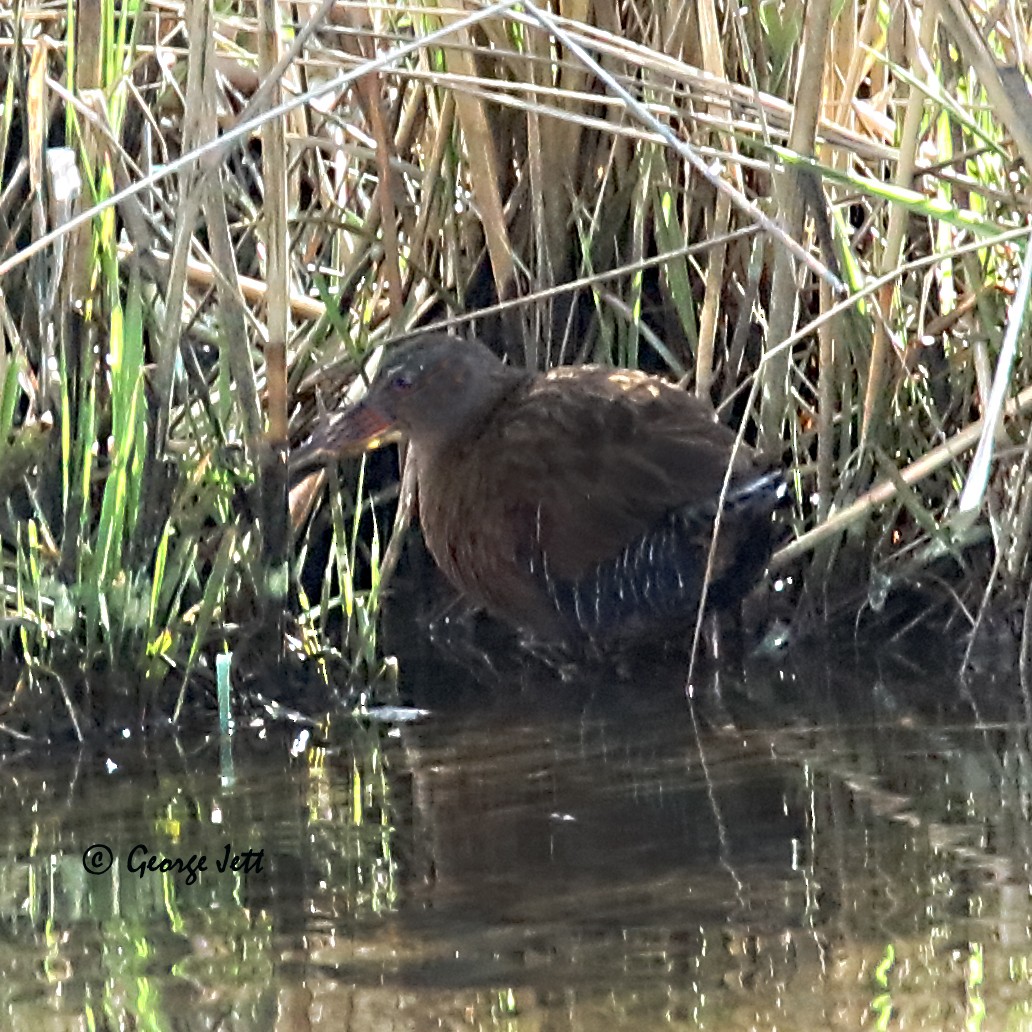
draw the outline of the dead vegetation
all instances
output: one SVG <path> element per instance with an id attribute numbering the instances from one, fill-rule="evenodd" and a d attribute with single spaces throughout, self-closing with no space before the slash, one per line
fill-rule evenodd
<path id="1" fill-rule="evenodd" d="M 514 360 L 532 365 L 593 360 L 667 371 L 713 401 L 793 470 L 793 537 L 775 560 L 795 622 L 812 630 L 831 616 L 878 613 L 904 587 L 911 604 L 887 617 L 889 635 L 925 617 L 963 638 L 980 623 L 1012 623 L 1024 657 L 1032 645 L 1027 603 L 1031 517 L 1026 430 L 1032 393 L 1025 321 L 1032 254 L 1027 250 L 1030 158 L 1027 4 L 764 2 L 757 5 L 535 2 L 439 6 L 404 3 L 112 4 L 21 4 L 1 11 L 0 430 L 2 644 L 27 661 L 28 684 L 63 684 L 79 670 L 135 668 L 177 713 L 188 673 L 274 640 L 369 671 L 378 665 L 375 615 L 390 519 L 369 527 L 369 491 L 361 479 L 328 496 L 334 546 L 306 583 L 297 624 L 282 616 L 306 547 L 287 525 L 282 453 L 353 378 L 360 357 L 389 337 L 432 324 L 479 335 Z"/>

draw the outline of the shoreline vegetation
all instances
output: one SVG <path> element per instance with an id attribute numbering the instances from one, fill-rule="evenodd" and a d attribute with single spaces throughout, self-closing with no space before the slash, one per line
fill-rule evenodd
<path id="1" fill-rule="evenodd" d="M 593 361 L 657 371 L 713 402 L 722 418 L 790 470 L 789 536 L 772 561 L 779 615 L 796 637 L 867 628 L 884 641 L 925 626 L 967 648 L 989 639 L 1029 696 L 1032 354 L 1027 342 L 1032 101 L 1027 84 L 1032 5 L 764 3 L 752 6 L 501 2 L 445 8 L 416 4 L 122 4 L 101 0 L 96 20 L 74 4 L 10 5 L 0 13 L 0 589 L 0 703 L 10 739 L 183 718 L 217 703 L 224 719 L 263 670 L 304 667 L 306 679 L 340 687 L 397 675 L 378 638 L 379 605 L 399 559 L 407 512 L 384 462 L 356 462 L 289 492 L 285 458 L 325 411 L 360 393 L 362 361 L 383 342 L 429 327 L 479 337 L 510 361 L 536 368 Z"/>

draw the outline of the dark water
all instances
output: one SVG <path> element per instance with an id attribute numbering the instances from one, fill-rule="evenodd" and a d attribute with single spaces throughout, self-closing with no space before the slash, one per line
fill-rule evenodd
<path id="1" fill-rule="evenodd" d="M 331 722 L 324 749 L 288 749 L 289 735 L 239 733 L 230 748 L 118 745 L 97 756 L 10 759 L 1 770 L 0 1027 L 7 1029 L 204 1029 L 491 1030 L 1032 1029 L 1032 842 L 1029 732 L 1017 683 L 961 686 L 948 677 L 836 655 L 724 677 L 719 687 L 699 679 L 695 717 L 676 674 L 659 670 L 617 688 L 601 678 L 592 690 L 514 677 L 508 691 L 470 692 L 416 724 Z M 127 867 L 151 856 L 186 860 L 204 853 L 208 869 L 197 877 Z M 83 851 L 98 844 L 110 848 L 111 870 L 85 869 Z M 217 871 L 228 844 L 240 870 Z M 439 670 L 430 694 L 457 687 Z"/>

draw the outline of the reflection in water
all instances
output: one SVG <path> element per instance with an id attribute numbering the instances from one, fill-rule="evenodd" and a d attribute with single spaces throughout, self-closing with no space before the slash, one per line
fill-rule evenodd
<path id="1" fill-rule="evenodd" d="M 755 671 L 720 685 L 699 685 L 695 720 L 676 676 L 653 671 L 624 686 L 525 683 L 507 693 L 465 695 L 466 706 L 401 726 L 342 724 L 327 734 L 328 747 L 291 760 L 284 741 L 237 738 L 232 779 L 222 779 L 218 748 L 150 753 L 129 749 L 52 764 L 12 760 L 4 768 L 0 1025 L 11 1029 L 117 1027 L 256 1029 L 580 1029 L 993 1029 L 1032 1027 L 1028 727 L 984 686 L 975 696 L 934 675 L 849 669 L 840 656 L 799 669 Z M 138 844 L 169 861 L 208 854 L 208 868 L 190 885 L 186 875 L 127 872 L 126 856 Z M 262 871 L 217 871 L 228 842 L 234 853 L 262 850 Z M 82 854 L 91 845 L 109 845 L 114 864 L 107 873 L 86 872 Z"/>

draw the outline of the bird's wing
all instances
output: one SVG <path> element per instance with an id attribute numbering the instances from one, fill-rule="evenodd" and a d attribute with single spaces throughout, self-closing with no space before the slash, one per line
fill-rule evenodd
<path id="1" fill-rule="evenodd" d="M 487 519 L 494 522 L 501 536 L 508 534 L 515 560 L 522 561 L 528 545 L 548 559 L 551 575 L 574 580 L 599 563 L 615 557 L 675 508 L 714 511 L 732 452 L 734 434 L 715 420 L 710 406 L 683 391 L 640 373 L 584 367 L 574 370 L 556 370 L 513 399 L 503 418 L 492 420 L 490 433 L 499 438 L 476 449 L 490 467 L 467 472 L 482 484 L 479 496 L 487 499 Z M 742 448 L 735 458 L 732 484 L 761 475 L 750 449 Z"/>

